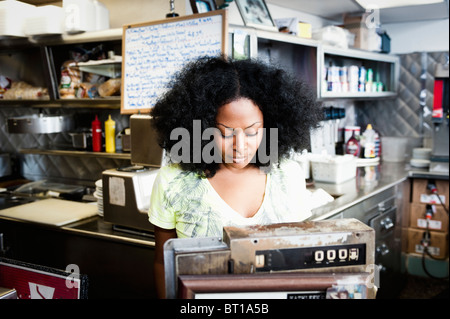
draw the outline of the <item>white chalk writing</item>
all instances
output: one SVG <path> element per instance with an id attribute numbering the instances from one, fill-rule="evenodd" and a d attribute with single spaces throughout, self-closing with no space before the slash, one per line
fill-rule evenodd
<path id="1" fill-rule="evenodd" d="M 123 109 L 145 109 L 153 107 L 158 97 L 168 88 L 168 84 L 176 71 L 177 71 L 190 60 L 200 56 L 216 56 L 222 53 L 222 15 L 210 16 L 166 23 L 129 28 L 125 30 L 124 45 L 123 100 Z"/>

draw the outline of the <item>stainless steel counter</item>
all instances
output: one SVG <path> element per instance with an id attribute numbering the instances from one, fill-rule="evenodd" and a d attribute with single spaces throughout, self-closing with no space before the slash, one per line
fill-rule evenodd
<path id="1" fill-rule="evenodd" d="M 315 183 L 311 190 L 321 188 L 334 197 L 334 201 L 313 210 L 310 220 L 320 220 L 330 218 L 348 208 L 357 204 L 406 180 L 411 169 L 410 165 L 403 163 L 396 163 L 384 162 L 376 166 L 359 167 L 356 178 L 340 184 L 319 183 Z"/>
<path id="2" fill-rule="evenodd" d="M 383 163 L 382 165 L 358 168 L 358 173 L 356 178 L 344 183 L 339 184 L 315 183 L 309 190 L 321 188 L 335 197 L 334 201 L 313 210 L 313 214 L 310 220 L 320 220 L 330 218 L 344 210 L 404 181 L 408 178 L 409 166 L 404 163 Z M 65 230 L 87 235 L 127 241 L 137 244 L 142 244 L 152 246 L 154 245 L 153 239 L 145 236 L 133 235 L 113 230 L 111 224 L 104 221 L 100 216 L 92 219 L 65 226 Z"/>
<path id="3" fill-rule="evenodd" d="M 411 174 L 411 167 L 405 163 L 383 163 L 376 166 L 360 167 L 356 178 L 340 184 L 316 183 L 308 189 L 313 190 L 321 188 L 336 198 L 334 201 L 313 210 L 313 214 L 309 220 L 320 220 L 332 218 L 341 212 L 406 180 Z M 101 217 L 97 216 L 61 227 L 59 230 L 97 238 L 115 241 L 123 241 L 131 244 L 148 246 L 154 248 L 154 241 L 152 237 L 136 234 L 131 234 L 113 229 L 112 224 L 104 221 Z M 43 227 L 49 227 L 44 224 Z"/>

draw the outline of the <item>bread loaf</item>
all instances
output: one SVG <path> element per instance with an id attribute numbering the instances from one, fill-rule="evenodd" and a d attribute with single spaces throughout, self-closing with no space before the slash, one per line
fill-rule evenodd
<path id="1" fill-rule="evenodd" d="M 110 79 L 102 84 L 98 87 L 98 92 L 101 97 L 107 97 L 109 96 L 120 95 L 121 79 L 119 78 L 115 79 Z"/>

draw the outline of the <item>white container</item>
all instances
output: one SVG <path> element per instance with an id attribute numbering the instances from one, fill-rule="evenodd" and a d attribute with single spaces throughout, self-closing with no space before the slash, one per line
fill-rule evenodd
<path id="1" fill-rule="evenodd" d="M 92 0 L 63 0 L 64 20 L 64 26 L 65 32 L 70 33 L 68 34 L 89 31 L 94 31 L 96 27 L 95 18 L 95 8 L 94 4 Z"/>
<path id="2" fill-rule="evenodd" d="M 96 0 L 63 0 L 64 20 L 64 31 L 70 34 L 88 31 L 98 31 L 100 30 L 109 29 L 109 11 L 104 4 Z"/>
<path id="3" fill-rule="evenodd" d="M 98 31 L 108 29 L 110 28 L 109 19 L 109 11 L 105 5 L 99 1 L 95 0 L 94 0 L 95 16 L 95 21 L 96 25 L 95 26 L 95 30 Z"/>
<path id="4" fill-rule="evenodd" d="M 356 164 L 357 160 L 353 155 L 335 155 L 333 156 L 327 155 L 323 156 L 315 156 L 310 158 L 312 171 L 312 174 L 314 181 L 321 182 L 335 183 L 336 184 L 341 183 L 347 181 L 356 177 L 357 168 Z"/>
<path id="5" fill-rule="evenodd" d="M 48 6 L 36 7 L 32 16 L 26 18 L 25 22 L 24 31 L 25 35 L 29 36 L 38 35 L 63 34 L 63 30 L 64 22 L 64 13 L 62 8 L 56 6 L 50 5 L 46 5 Z"/>
<path id="6" fill-rule="evenodd" d="M 312 36 L 313 39 L 319 40 L 326 44 L 342 48 L 348 48 L 348 40 L 347 35 L 348 31 L 340 27 L 334 26 L 327 26 L 320 29 L 313 31 Z"/>
<path id="7" fill-rule="evenodd" d="M 382 147 L 382 161 L 387 162 L 405 162 L 407 155 L 407 149 L 408 139 L 405 137 L 396 137 L 385 136 L 381 137 Z"/>
<path id="8" fill-rule="evenodd" d="M 431 156 L 432 149 L 430 148 L 414 148 L 412 152 L 412 158 L 414 159 L 418 159 L 429 160 Z"/>
<path id="9" fill-rule="evenodd" d="M 25 37 L 24 28 L 25 20 L 29 17 L 33 15 L 35 7 L 34 5 L 30 5 L 19 1 L 8 0 L 6 1 L 0 1 L 0 37 L 2 36 Z"/>

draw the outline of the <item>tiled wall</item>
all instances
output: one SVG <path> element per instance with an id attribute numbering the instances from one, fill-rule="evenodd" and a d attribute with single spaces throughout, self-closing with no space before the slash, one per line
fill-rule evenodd
<path id="1" fill-rule="evenodd" d="M 391 99 L 360 102 L 356 103 L 357 121 L 358 125 L 363 127 L 368 123 L 372 123 L 377 130 L 384 136 L 401 136 L 422 138 L 429 139 L 432 135 L 432 128 L 431 113 L 433 104 L 434 74 L 437 63 L 444 63 L 448 62 L 449 52 L 420 52 L 408 54 L 400 55 L 401 68 L 400 72 L 399 91 L 396 99 Z"/>
<path id="2" fill-rule="evenodd" d="M 97 113 L 102 123 L 107 120 L 109 113 L 116 122 L 116 133 L 129 126 L 129 116 L 120 115 L 120 110 L 88 109 L 71 109 L 67 108 L 49 109 L 38 109 L 30 107 L 10 107 L 2 105 L 0 108 L 0 153 L 10 153 L 12 158 L 14 169 L 19 175 L 31 180 L 50 179 L 59 180 L 57 179 L 81 181 L 83 184 L 90 185 L 101 177 L 101 172 L 106 169 L 130 165 L 130 160 L 123 160 L 111 159 L 100 157 L 82 157 L 51 155 L 47 155 L 25 154 L 20 150 L 30 148 L 64 148 L 72 146 L 72 140 L 68 132 L 61 133 L 41 134 L 9 134 L 7 128 L 7 119 L 12 117 L 32 115 L 41 112 L 45 114 L 50 114 L 67 115 L 72 116 L 77 127 L 89 128 L 91 122 Z"/>

